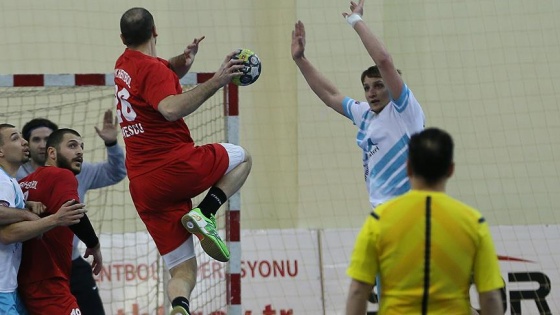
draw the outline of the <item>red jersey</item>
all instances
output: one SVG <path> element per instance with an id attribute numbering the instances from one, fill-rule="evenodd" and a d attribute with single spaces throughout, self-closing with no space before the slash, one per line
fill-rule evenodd
<path id="1" fill-rule="evenodd" d="M 25 291 L 26 284 L 48 279 L 61 278 L 69 281 L 72 263 L 71 256 L 72 252 L 73 232 L 67 227 L 55 227 L 41 236 L 24 242 L 23 247 L 22 260 L 18 275 L 18 282 L 21 290 Z M 66 202 L 73 199 L 79 202 L 78 183 L 74 174 L 69 170 L 51 166 L 40 167 L 34 172 L 19 181 L 21 187 L 28 200 L 40 202 L 46 206 L 46 214 L 54 214 Z"/>
<path id="2" fill-rule="evenodd" d="M 185 146 L 193 148 L 194 144 L 187 126 L 182 118 L 172 122 L 166 120 L 158 110 L 159 102 L 169 96 L 183 93 L 177 76 L 169 67 L 169 63 L 165 60 L 147 55 L 138 51 L 128 49 L 116 60 L 115 69 L 116 98 L 117 114 L 126 148 L 126 163 L 128 175 L 130 179 L 160 167 L 183 156 L 178 156 L 175 150 Z"/>

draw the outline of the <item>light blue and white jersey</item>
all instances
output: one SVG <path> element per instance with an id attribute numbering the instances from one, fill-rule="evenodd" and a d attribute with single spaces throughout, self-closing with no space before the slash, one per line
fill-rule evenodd
<path id="1" fill-rule="evenodd" d="M 16 291 L 17 287 L 17 275 L 21 261 L 22 251 L 22 243 L 17 242 L 7 245 L 0 243 L 0 271 L 0 293 L 8 293 Z M 0 204 L 7 207 L 23 209 L 25 208 L 25 202 L 24 195 L 16 179 L 11 177 L 2 169 L 0 169 Z"/>
<path id="2" fill-rule="evenodd" d="M 410 190 L 410 184 L 406 172 L 406 161 L 408 157 L 408 145 L 411 135 L 419 132 L 424 129 L 425 119 L 422 108 L 412 93 L 405 84 L 401 94 L 397 100 L 393 100 L 378 114 L 374 113 L 367 102 L 360 102 L 347 97 L 343 101 L 344 114 L 359 128 L 357 135 L 357 144 L 363 151 L 363 159 L 364 175 L 371 205 L 375 207 L 391 198 L 398 196 Z"/>

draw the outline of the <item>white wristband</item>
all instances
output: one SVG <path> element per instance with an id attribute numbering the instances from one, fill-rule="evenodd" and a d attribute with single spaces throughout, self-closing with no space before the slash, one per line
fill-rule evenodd
<path id="1" fill-rule="evenodd" d="M 353 27 L 358 21 L 362 21 L 362 17 L 358 14 L 357 13 L 353 13 L 353 14 L 347 16 L 346 19 L 347 23 Z"/>

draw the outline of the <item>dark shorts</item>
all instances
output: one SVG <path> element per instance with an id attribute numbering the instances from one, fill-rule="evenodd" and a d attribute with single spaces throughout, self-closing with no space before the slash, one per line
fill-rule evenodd
<path id="1" fill-rule="evenodd" d="M 80 257 L 72 261 L 72 268 L 70 282 L 71 293 L 74 295 L 82 312 L 81 315 L 104 315 L 105 313 L 96 282 L 93 276 L 91 265 L 81 257 Z"/>

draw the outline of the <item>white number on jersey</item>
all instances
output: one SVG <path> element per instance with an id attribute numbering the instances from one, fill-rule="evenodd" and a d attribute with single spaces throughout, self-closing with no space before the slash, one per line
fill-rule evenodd
<path id="1" fill-rule="evenodd" d="M 130 121 L 134 121 L 137 115 L 135 111 L 133 110 L 132 106 L 128 101 L 130 94 L 126 88 L 122 88 L 119 92 L 117 84 L 115 85 L 116 93 L 115 101 L 115 105 L 121 104 L 120 109 L 117 108 L 117 112 L 118 122 L 121 123 L 123 122 L 123 118 L 130 122 Z"/>

